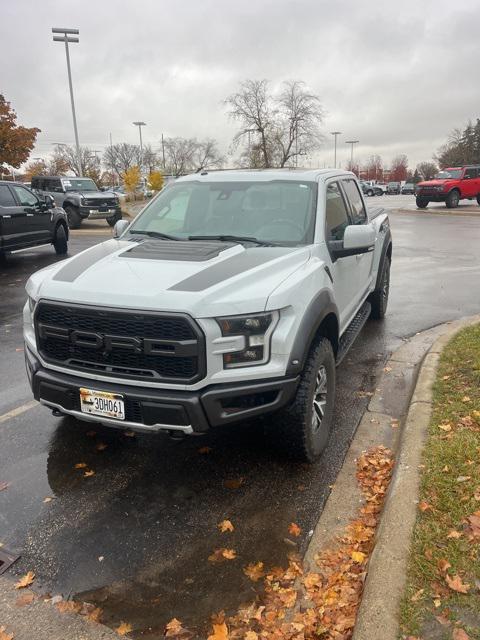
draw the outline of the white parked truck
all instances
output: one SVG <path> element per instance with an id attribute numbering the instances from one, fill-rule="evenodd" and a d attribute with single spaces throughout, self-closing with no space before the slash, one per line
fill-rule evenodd
<path id="1" fill-rule="evenodd" d="M 59 414 L 122 428 L 176 434 L 194 434 L 268 414 L 274 436 L 295 457 L 310 461 L 321 455 L 330 435 L 334 404 L 336 367 L 369 317 L 383 318 L 387 307 L 392 244 L 388 217 L 381 208 L 368 212 L 354 173 L 336 170 L 244 170 L 199 173 L 178 179 L 157 195 L 132 222 L 118 221 L 113 238 L 33 274 L 27 284 L 28 301 L 24 309 L 24 330 L 27 373 L 36 399 Z"/>

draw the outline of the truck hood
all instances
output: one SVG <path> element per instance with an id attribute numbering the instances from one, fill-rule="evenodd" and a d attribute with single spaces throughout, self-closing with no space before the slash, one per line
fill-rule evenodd
<path id="1" fill-rule="evenodd" d="M 450 180 L 447 179 L 443 180 L 434 180 L 424 181 L 417 183 L 417 187 L 425 187 L 442 186 L 449 182 L 449 181 Z"/>
<path id="2" fill-rule="evenodd" d="M 265 310 L 269 295 L 275 288 L 310 258 L 310 247 L 265 247 L 257 246 L 246 248 L 242 245 L 215 241 L 165 241 L 155 239 L 135 242 L 113 239 L 97 245 L 75 256 L 32 275 L 27 285 L 27 291 L 31 297 L 101 306 L 153 310 L 186 312 L 197 318 L 236 314 Z"/>

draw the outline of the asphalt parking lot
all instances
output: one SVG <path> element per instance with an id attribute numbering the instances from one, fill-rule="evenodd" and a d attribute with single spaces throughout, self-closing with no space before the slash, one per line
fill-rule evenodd
<path id="1" fill-rule="evenodd" d="M 252 599 L 254 585 L 241 571 L 247 563 L 261 561 L 267 566 L 284 563 L 293 546 L 286 541 L 288 526 L 293 520 L 303 529 L 296 549 L 302 552 L 308 541 L 308 533 L 314 528 L 357 426 L 388 355 L 409 336 L 443 322 L 477 313 L 480 309 L 480 217 L 391 212 L 394 246 L 390 307 L 384 323 L 369 322 L 339 369 L 334 434 L 322 459 L 313 466 L 293 464 L 272 450 L 260 423 L 246 424 L 178 442 L 162 436 L 127 437 L 120 432 L 97 428 L 68 419 L 54 418 L 46 408 L 33 406 L 24 371 L 21 329 L 21 310 L 25 300 L 24 285 L 30 273 L 58 259 L 49 247 L 18 253 L 0 266 L 0 328 L 2 357 L 0 361 L 0 481 L 9 484 L 0 494 L 0 542 L 22 556 L 13 569 L 14 574 L 36 571 L 36 590 L 94 602 L 104 609 L 104 621 L 112 625 L 127 619 L 135 629 L 135 637 L 154 639 L 162 637 L 164 623 L 174 616 L 189 626 L 201 625 L 213 613 Z M 97 224 L 74 233 L 69 247 L 73 254 L 110 236 L 110 231 Z M 406 210 L 412 196 L 383 196 L 368 202 Z M 207 558 L 218 547 L 235 548 L 238 559 L 214 565 Z M 216 525 L 226 517 L 234 523 L 234 533 L 221 534 Z M 88 478 L 74 465 L 85 462 L 96 474 Z M 9 418 L 8 411 L 25 409 Z"/>

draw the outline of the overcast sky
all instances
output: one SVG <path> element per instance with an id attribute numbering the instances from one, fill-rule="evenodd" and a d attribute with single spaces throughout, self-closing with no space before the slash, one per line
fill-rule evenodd
<path id="1" fill-rule="evenodd" d="M 74 139 L 68 89 L 64 45 L 52 41 L 51 26 L 80 28 L 80 43 L 70 46 L 80 143 L 103 151 L 112 133 L 113 142 L 138 142 L 138 131 L 131 123 L 135 120 L 145 120 L 144 141 L 158 149 L 160 136 L 216 137 L 226 153 L 236 126 L 226 116 L 223 99 L 235 90 L 242 78 L 269 79 L 274 86 L 287 79 L 303 79 L 320 97 L 327 114 L 323 128 L 329 140 L 310 162 L 316 166 L 333 165 L 333 139 L 328 132 L 340 129 L 338 159 L 345 164 L 350 155 L 344 140 L 360 139 L 355 154 L 361 160 L 376 152 L 388 163 L 395 154 L 407 153 L 411 166 L 429 159 L 451 130 L 480 115 L 480 85 L 478 80 L 480 0 L 275 0 L 67 0 L 0 0 L 1 12 L 0 31 L 0 90 L 16 109 L 21 124 L 42 128 L 33 156 L 47 156 L 54 142 L 72 143 Z"/>

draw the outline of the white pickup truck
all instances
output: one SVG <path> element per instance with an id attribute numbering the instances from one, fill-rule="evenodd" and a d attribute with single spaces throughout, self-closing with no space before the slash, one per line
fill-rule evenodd
<path id="1" fill-rule="evenodd" d="M 33 274 L 27 284 L 28 301 L 24 309 L 24 335 L 27 372 L 35 398 L 58 414 L 127 429 L 192 434 L 268 414 L 275 438 L 295 457 L 311 461 L 320 455 L 330 437 L 335 391 L 336 368 L 369 316 L 383 318 L 388 300 L 392 243 L 388 217 L 381 208 L 368 213 L 355 174 L 337 170 L 267 170 L 253 171 L 204 172 L 180 178 L 151 201 L 133 222 L 118 221 L 113 238 Z"/>

